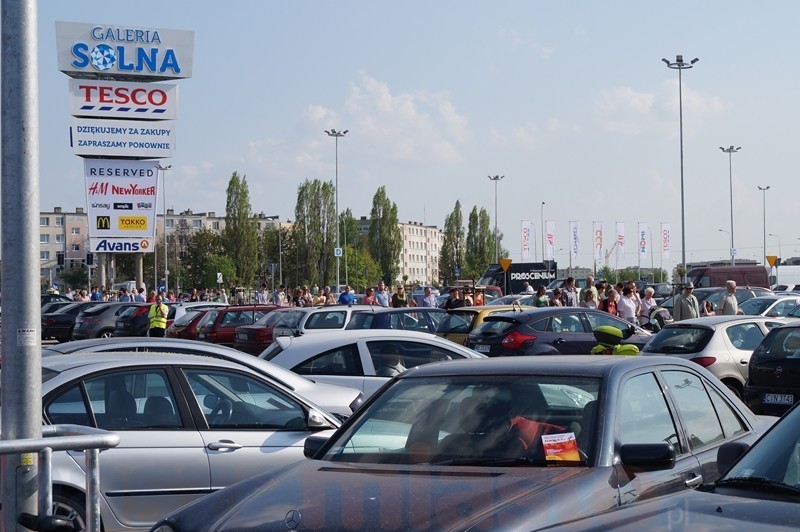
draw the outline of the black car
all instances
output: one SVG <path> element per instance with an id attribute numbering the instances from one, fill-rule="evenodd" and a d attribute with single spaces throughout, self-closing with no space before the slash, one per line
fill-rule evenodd
<path id="1" fill-rule="evenodd" d="M 43 304 L 41 308 L 41 314 L 51 313 L 56 311 L 61 308 L 74 303 L 74 302 L 70 300 L 68 301 L 55 301 Z"/>
<path id="2" fill-rule="evenodd" d="M 64 295 L 56 294 L 51 294 L 47 293 L 45 294 L 41 294 L 41 300 L 40 302 L 42 306 L 48 303 L 55 302 L 73 302 L 70 298 Z"/>
<path id="3" fill-rule="evenodd" d="M 745 401 L 754 412 L 772 415 L 782 415 L 794 404 L 800 401 L 800 324 L 790 324 L 772 329 L 750 356 L 748 379 L 744 387 Z"/>
<path id="4" fill-rule="evenodd" d="M 54 338 L 60 342 L 69 341 L 77 317 L 81 310 L 100 304 L 102 302 L 91 301 L 87 302 L 76 302 L 65 306 L 54 312 L 46 313 L 41 315 L 41 324 L 42 328 L 41 335 L 42 339 L 47 339 Z"/>
<path id="5" fill-rule="evenodd" d="M 127 308 L 117 316 L 114 328 L 113 335 L 122 337 L 135 336 L 146 336 L 149 328 L 149 322 L 148 313 L 152 303 L 145 303 L 137 302 Z"/>
<path id="6" fill-rule="evenodd" d="M 633 344 L 641 349 L 652 337 L 651 333 L 624 320 L 603 311 L 579 307 L 547 307 L 529 309 L 519 312 L 501 312 L 486 317 L 483 322 L 470 333 L 468 339 L 468 347 L 489 356 L 543 355 L 562 354 L 589 354 L 598 343 L 592 331 L 600 326 L 613 326 L 623 331 L 623 344 Z"/>
<path id="7" fill-rule="evenodd" d="M 71 339 L 76 340 L 80 340 L 92 338 L 107 338 L 113 336 L 116 322 L 118 317 L 127 309 L 133 306 L 141 305 L 140 303 L 130 302 L 103 302 L 103 303 L 87 308 L 82 309 L 75 319 L 75 323 L 71 335 Z"/>
<path id="8" fill-rule="evenodd" d="M 425 307 L 404 307 L 402 308 L 376 308 L 365 311 L 358 311 L 353 315 L 345 328 L 349 330 L 356 329 L 392 329 L 409 330 L 421 332 L 435 333 L 439 322 L 448 314 L 444 309 Z"/>

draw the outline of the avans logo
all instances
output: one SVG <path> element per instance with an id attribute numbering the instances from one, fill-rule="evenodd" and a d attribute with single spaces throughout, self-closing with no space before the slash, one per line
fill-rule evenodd
<path id="1" fill-rule="evenodd" d="M 96 219 L 96 229 L 101 230 L 111 230 L 111 220 L 110 216 L 97 216 Z"/>
<path id="2" fill-rule="evenodd" d="M 149 243 L 145 239 L 140 242 L 132 241 L 112 241 L 105 239 L 101 239 L 93 251 L 98 252 L 136 252 L 149 247 Z"/>
<path id="3" fill-rule="evenodd" d="M 133 204 L 131 203 L 114 203 L 113 206 L 114 210 L 133 210 Z"/>
<path id="4" fill-rule="evenodd" d="M 118 220 L 118 229 L 121 230 L 129 231 L 147 230 L 147 216 L 121 216 Z"/>

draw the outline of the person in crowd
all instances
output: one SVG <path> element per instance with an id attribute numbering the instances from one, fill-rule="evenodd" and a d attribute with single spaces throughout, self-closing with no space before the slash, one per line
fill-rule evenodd
<path id="1" fill-rule="evenodd" d="M 285 286 L 281 283 L 278 288 L 273 292 L 272 297 L 272 304 L 281 306 L 285 304 L 286 302 Z"/>
<path id="2" fill-rule="evenodd" d="M 550 301 L 547 295 L 547 289 L 545 285 L 539 285 L 536 294 L 534 301 L 534 307 L 546 307 L 550 306 Z"/>
<path id="3" fill-rule="evenodd" d="M 339 296 L 338 303 L 346 305 L 354 305 L 354 295 L 350 292 L 351 288 L 349 285 L 345 285 L 344 290 Z"/>
<path id="4" fill-rule="evenodd" d="M 164 337 L 167 324 L 168 308 L 163 302 L 161 295 L 156 295 L 154 298 L 154 302 L 151 306 L 148 313 L 149 329 L 149 337 Z"/>
<path id="5" fill-rule="evenodd" d="M 430 286 L 426 286 L 424 289 L 424 295 L 419 306 L 424 307 L 437 308 L 437 303 L 436 296 L 432 294 L 432 290 Z"/>
<path id="6" fill-rule="evenodd" d="M 566 279 L 563 291 L 561 295 L 563 306 L 576 307 L 579 305 L 579 293 L 576 286 L 576 282 L 574 277 L 571 276 Z"/>
<path id="7" fill-rule="evenodd" d="M 563 292 L 562 288 L 554 288 L 552 297 L 550 301 L 550 306 L 564 306 L 564 299 Z"/>
<path id="8" fill-rule="evenodd" d="M 618 314 L 617 303 L 619 297 L 617 291 L 609 284 L 609 288 L 606 293 L 606 298 L 599 302 L 598 307 L 599 309 L 607 312 L 612 315 L 617 316 Z"/>
<path id="9" fill-rule="evenodd" d="M 313 298 L 310 291 L 309 287 L 307 285 L 303 285 L 301 294 L 302 306 L 308 307 L 313 306 Z"/>
<path id="10" fill-rule="evenodd" d="M 402 358 L 394 344 L 388 343 L 384 344 L 383 352 L 379 354 L 381 362 L 376 369 L 376 375 L 383 377 L 393 377 L 407 370 L 402 362 Z"/>
<path id="11" fill-rule="evenodd" d="M 376 302 L 379 305 L 385 307 L 390 307 L 390 295 L 388 290 L 383 280 L 379 281 L 377 290 L 375 294 Z"/>
<path id="12" fill-rule="evenodd" d="M 145 292 L 146 292 L 145 288 L 143 286 L 138 289 L 138 291 L 136 294 L 133 298 L 135 302 L 146 302 Z"/>
<path id="13" fill-rule="evenodd" d="M 406 293 L 402 284 L 398 284 L 396 291 L 392 296 L 391 301 L 391 306 L 394 308 L 408 307 L 408 298 Z"/>
<path id="14" fill-rule="evenodd" d="M 199 298 L 198 293 L 196 288 L 192 288 L 189 297 L 188 301 L 191 302 L 199 302 Z"/>
<path id="15" fill-rule="evenodd" d="M 446 302 L 444 308 L 447 310 L 453 309 L 460 308 L 465 306 L 464 301 L 460 297 L 458 288 L 452 287 L 449 291 L 449 298 Z"/>
<path id="16" fill-rule="evenodd" d="M 584 295 L 583 299 L 580 304 L 581 307 L 586 308 L 597 309 L 597 303 L 594 291 L 588 289 L 584 291 Z"/>
<path id="17" fill-rule="evenodd" d="M 127 288 L 123 287 L 122 289 L 121 287 L 120 294 L 118 300 L 121 302 L 130 302 L 131 298 L 128 292 Z"/>
<path id="18" fill-rule="evenodd" d="M 698 299 L 693 295 L 694 286 L 692 282 L 688 282 L 683 288 L 682 293 L 675 298 L 673 308 L 673 318 L 676 322 L 688 319 L 699 317 L 700 313 Z"/>
<path id="19" fill-rule="evenodd" d="M 738 302 L 736 295 L 736 283 L 733 279 L 726 282 L 726 293 L 722 295 L 717 306 L 716 314 L 721 315 L 735 315 L 739 313 Z"/>
<path id="20" fill-rule="evenodd" d="M 596 299 L 598 303 L 606 297 L 606 289 L 608 282 L 601 280 L 596 283 L 595 287 L 597 292 L 597 297 Z"/>
<path id="21" fill-rule="evenodd" d="M 632 280 L 626 282 L 626 286 L 630 287 L 632 292 L 631 296 L 636 303 L 636 315 L 638 316 L 641 312 L 641 306 L 642 308 L 641 299 L 636 282 Z"/>
<path id="22" fill-rule="evenodd" d="M 523 289 L 522 293 L 527 294 L 534 294 L 535 292 L 533 288 L 529 283 L 530 282 L 525 281 L 523 284 Z"/>
<path id="23" fill-rule="evenodd" d="M 592 291 L 594 294 L 594 301 L 597 302 L 599 301 L 599 295 L 598 290 L 595 286 L 594 282 L 594 278 L 591 274 L 586 277 L 586 286 L 580 289 L 579 296 L 579 301 L 582 302 L 586 301 L 586 291 Z"/>
<path id="24" fill-rule="evenodd" d="M 654 287 L 647 287 L 644 292 L 644 296 L 641 300 L 641 308 L 638 316 L 640 326 L 649 323 L 651 311 L 657 306 L 657 304 L 654 298 Z"/>
<path id="25" fill-rule="evenodd" d="M 366 293 L 362 303 L 366 305 L 375 305 L 375 301 L 374 290 L 371 286 L 366 289 Z"/>
<path id="26" fill-rule="evenodd" d="M 225 289 L 224 288 L 220 290 L 220 302 L 224 304 L 228 304 L 228 296 Z"/>
<path id="27" fill-rule="evenodd" d="M 262 282 L 261 286 L 257 291 L 255 295 L 256 303 L 262 305 L 267 305 L 269 297 L 267 291 L 267 282 Z"/>
<path id="28" fill-rule="evenodd" d="M 632 292 L 631 286 L 627 285 L 622 288 L 623 290 L 622 295 L 617 305 L 618 313 L 620 317 L 631 323 L 635 323 L 637 314 L 636 312 L 637 304 Z"/>
<path id="29" fill-rule="evenodd" d="M 314 306 L 321 306 L 325 305 L 326 301 L 326 295 L 324 290 L 318 290 L 317 294 L 314 296 L 313 301 Z"/>
<path id="30" fill-rule="evenodd" d="M 325 305 L 333 305 L 337 304 L 336 298 L 335 298 L 334 294 L 329 292 L 326 296 L 326 297 Z"/>
<path id="31" fill-rule="evenodd" d="M 712 302 L 708 300 L 704 300 L 706 301 L 703 301 L 703 309 L 701 313 L 701 316 L 706 317 L 710 316 L 714 316 L 716 313 Z"/>
<path id="32" fill-rule="evenodd" d="M 473 292 L 471 287 L 466 287 L 464 290 L 464 300 L 465 306 L 474 306 Z"/>

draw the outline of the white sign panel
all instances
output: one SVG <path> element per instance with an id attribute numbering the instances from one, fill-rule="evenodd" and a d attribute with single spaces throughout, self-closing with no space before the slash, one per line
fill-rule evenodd
<path id="1" fill-rule="evenodd" d="M 156 219 L 156 205 L 158 180 L 157 161 L 85 159 L 84 163 L 89 231 L 89 236 L 103 239 L 124 238 L 140 240 L 155 237 Z"/>
<path id="2" fill-rule="evenodd" d="M 121 82 L 99 80 L 69 79 L 70 115 L 78 117 L 116 118 L 143 120 L 172 120 L 177 119 L 178 89 L 176 84 Z"/>
<path id="3" fill-rule="evenodd" d="M 76 155 L 117 157 L 166 158 L 172 157 L 175 140 L 175 121 L 157 121 L 106 120 L 74 118 L 70 132 L 70 143 Z"/>
<path id="4" fill-rule="evenodd" d="M 154 238 L 135 239 L 127 238 L 90 238 L 90 252 L 95 253 L 130 253 L 143 252 L 148 253 L 154 250 Z"/>
<path id="5" fill-rule="evenodd" d="M 115 25 L 63 22 L 56 22 L 58 69 L 73 78 L 99 78 L 133 79 L 140 78 L 153 80 L 188 78 L 192 77 L 194 31 Z"/>

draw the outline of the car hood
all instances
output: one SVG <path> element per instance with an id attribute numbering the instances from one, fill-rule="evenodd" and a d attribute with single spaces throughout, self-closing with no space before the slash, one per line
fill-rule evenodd
<path id="1" fill-rule="evenodd" d="M 257 476 L 224 489 L 202 499 L 202 504 L 190 504 L 166 519 L 178 531 L 203 529 L 216 532 L 242 530 L 333 529 L 409 529 L 462 530 L 493 518 L 504 509 L 541 491 L 591 474 L 587 467 L 529 467 L 503 468 L 347 463 L 307 460 L 275 472 Z M 515 506 L 512 517 L 529 519 L 536 511 L 549 518 L 554 511 L 549 496 L 538 505 L 529 500 Z M 558 520 L 563 521 L 575 515 L 575 507 L 570 504 L 569 511 Z M 579 481 L 568 483 L 570 492 L 577 492 Z M 569 498 L 569 492 L 565 491 L 559 495 Z"/>

